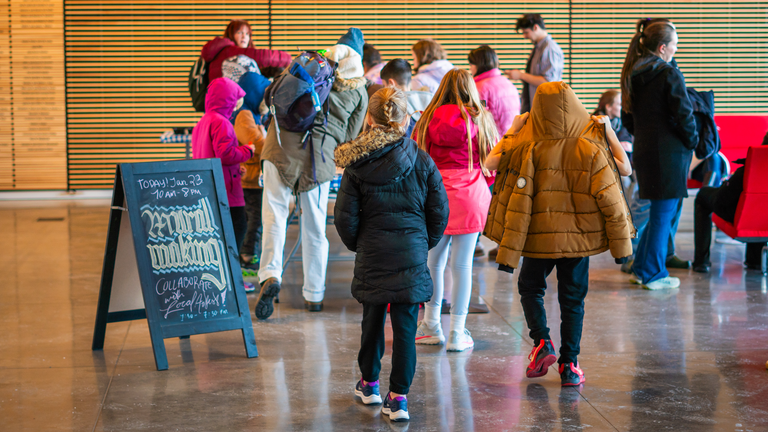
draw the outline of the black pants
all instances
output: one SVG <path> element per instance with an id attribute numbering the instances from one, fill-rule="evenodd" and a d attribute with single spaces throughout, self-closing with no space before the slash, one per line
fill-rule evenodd
<path id="1" fill-rule="evenodd" d="M 246 230 L 246 216 L 244 207 L 230 207 L 231 218 L 236 241 L 237 250 L 241 250 L 240 249 L 242 245 Z"/>
<path id="2" fill-rule="evenodd" d="M 390 304 L 390 310 L 393 332 L 392 363 L 389 390 L 399 394 L 407 394 L 414 376 L 417 358 L 415 344 L 419 304 Z M 381 368 L 381 359 L 385 351 L 385 328 L 387 309 L 387 304 L 375 305 L 364 303 L 362 326 L 361 346 L 358 357 L 358 362 L 364 381 L 371 382 L 379 380 L 379 375 Z"/>
<path id="3" fill-rule="evenodd" d="M 256 189 L 244 188 L 245 210 L 247 217 L 247 229 L 244 236 L 244 240 L 242 246 L 239 250 L 241 254 L 260 256 L 261 248 L 262 222 L 261 218 L 262 210 L 262 203 L 263 189 Z"/>
<path id="4" fill-rule="evenodd" d="M 561 313 L 561 343 L 559 363 L 576 363 L 580 349 L 584 312 L 584 302 L 588 289 L 589 258 L 535 259 L 524 257 L 518 281 L 518 287 L 527 324 L 530 330 L 529 334 L 537 346 L 541 339 L 550 339 L 543 299 L 547 288 L 546 279 L 553 269 L 557 266 L 558 292 L 558 297 Z"/>
<path id="5" fill-rule="evenodd" d="M 699 191 L 696 197 L 694 207 L 694 244 L 695 248 L 694 257 L 694 265 L 711 265 L 710 252 L 712 232 L 712 215 L 715 211 L 715 199 L 719 188 L 703 187 Z M 759 267 L 761 264 L 761 252 L 766 243 L 761 242 L 759 243 L 746 243 L 746 251 L 745 264 L 754 267 Z"/>

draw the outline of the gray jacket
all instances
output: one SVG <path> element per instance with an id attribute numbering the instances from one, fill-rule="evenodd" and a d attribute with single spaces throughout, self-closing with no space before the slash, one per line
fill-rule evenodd
<path id="1" fill-rule="evenodd" d="M 549 82 L 561 81 L 564 67 L 564 56 L 562 50 L 554 39 L 549 35 L 536 43 L 529 59 L 529 63 L 526 72 L 538 76 L 542 76 Z M 538 87 L 524 82 L 521 102 L 521 113 L 529 112 Z"/>
<path id="2" fill-rule="evenodd" d="M 277 129 L 272 120 L 261 155 L 261 160 L 268 160 L 277 167 L 283 183 L 298 193 L 309 191 L 321 184 L 330 181 L 335 173 L 334 151 L 338 144 L 349 141 L 356 137 L 362 128 L 367 110 L 368 100 L 364 77 L 344 79 L 337 76 L 328 98 L 329 108 L 326 125 L 324 112 L 317 114 L 310 138 L 302 144 L 303 134 L 280 129 L 280 144 L 277 139 Z"/>
<path id="3" fill-rule="evenodd" d="M 407 113 L 416 119 L 420 118 L 420 111 L 424 111 L 427 107 L 431 101 L 434 95 L 432 93 L 425 91 L 406 91 L 407 105 Z"/>

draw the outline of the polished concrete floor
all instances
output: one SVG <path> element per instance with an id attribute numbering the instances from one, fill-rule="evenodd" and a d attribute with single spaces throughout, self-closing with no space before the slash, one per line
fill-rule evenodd
<path id="1" fill-rule="evenodd" d="M 359 375 L 356 363 L 362 307 L 350 296 L 351 262 L 330 263 L 324 312 L 311 314 L 302 310 L 300 265 L 294 264 L 287 271 L 281 302 L 271 320 L 253 321 L 260 357 L 247 359 L 239 331 L 165 340 L 171 369 L 159 373 L 155 368 L 147 325 L 143 320 L 108 325 L 104 351 L 90 350 L 108 216 L 108 202 L 0 203 L 0 272 L 0 429 L 4 431 L 130 431 L 143 430 L 220 431 L 403 430 L 420 431 L 768 431 L 768 285 L 758 272 L 742 270 L 743 247 L 720 242 L 713 244 L 713 273 L 709 276 L 675 270 L 683 282 L 679 291 L 649 292 L 630 285 L 607 254 L 592 258 L 580 362 L 588 378 L 583 388 L 562 389 L 554 367 L 543 379 L 525 379 L 524 370 L 531 346 L 516 290 L 516 277 L 498 272 L 487 259 L 475 259 L 474 282 L 475 292 L 490 308 L 490 314 L 471 315 L 466 322 L 477 343 L 472 352 L 447 354 L 442 347 L 419 346 L 417 371 L 409 398 L 411 424 L 392 424 L 374 407 L 364 406 L 353 397 L 353 386 Z M 680 256 L 692 257 L 691 211 L 689 198 L 677 242 Z M 554 340 L 558 343 L 558 310 L 554 285 L 546 299 Z M 341 244 L 332 227 L 328 230 L 333 252 L 341 252 Z M 389 351 L 384 359 L 383 384 L 389 372 Z"/>

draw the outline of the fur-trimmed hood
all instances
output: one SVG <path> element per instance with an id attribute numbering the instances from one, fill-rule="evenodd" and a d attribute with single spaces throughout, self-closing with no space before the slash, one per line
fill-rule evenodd
<path id="1" fill-rule="evenodd" d="M 359 77 L 346 79 L 341 77 L 337 72 L 335 79 L 333 83 L 332 89 L 338 92 L 351 91 L 365 86 L 367 80 L 363 77 Z"/>
<path id="2" fill-rule="evenodd" d="M 376 127 L 363 133 L 355 139 L 338 146 L 335 150 L 336 165 L 363 181 L 374 184 L 387 184 L 395 182 L 408 175 L 413 168 L 418 152 L 416 142 L 389 129 Z"/>

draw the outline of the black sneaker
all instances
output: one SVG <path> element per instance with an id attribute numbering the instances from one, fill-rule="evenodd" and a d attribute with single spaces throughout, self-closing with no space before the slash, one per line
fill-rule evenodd
<path id="1" fill-rule="evenodd" d="M 546 375 L 550 366 L 556 362 L 555 350 L 551 341 L 542 339 L 538 346 L 534 347 L 529 357 L 530 362 L 526 370 L 526 376 L 529 378 L 534 378 Z"/>
<path id="2" fill-rule="evenodd" d="M 691 266 L 691 262 L 686 260 L 681 259 L 675 255 L 674 255 L 667 259 L 665 264 L 667 268 L 680 269 L 689 269 Z"/>
<path id="3" fill-rule="evenodd" d="M 692 266 L 693 271 L 699 273 L 709 273 L 710 271 L 710 265 L 706 264 L 698 264 L 694 262 Z"/>
<path id="4" fill-rule="evenodd" d="M 306 301 L 305 299 L 305 309 L 310 312 L 321 312 L 323 309 L 323 302 L 314 302 Z"/>
<path id="5" fill-rule="evenodd" d="M 561 385 L 565 387 L 566 386 L 578 386 L 584 383 L 585 379 L 583 371 L 579 367 L 578 363 L 569 363 L 565 364 L 561 364 L 559 367 L 559 371 L 561 378 Z"/>
<path id="6" fill-rule="evenodd" d="M 250 255 L 240 254 L 240 264 L 242 269 L 259 270 L 259 255 L 248 256 Z"/>
<path id="7" fill-rule="evenodd" d="M 361 398 L 363 403 L 367 405 L 373 404 L 377 404 L 382 403 L 379 390 L 379 381 L 371 382 L 364 384 L 362 377 L 357 383 L 355 389 L 355 395 Z"/>
<path id="8" fill-rule="evenodd" d="M 389 392 L 383 402 L 382 413 L 389 416 L 390 421 L 397 422 L 409 421 L 409 415 L 407 407 L 407 398 L 404 396 L 399 396 L 394 399 L 391 399 Z"/>
<path id="9" fill-rule="evenodd" d="M 275 296 L 279 293 L 281 286 L 279 281 L 275 278 L 269 278 L 261 284 L 261 289 L 257 298 L 257 303 L 255 307 L 255 316 L 259 319 L 263 320 L 269 318 L 272 314 L 274 310 L 274 306 L 273 301 Z"/>

